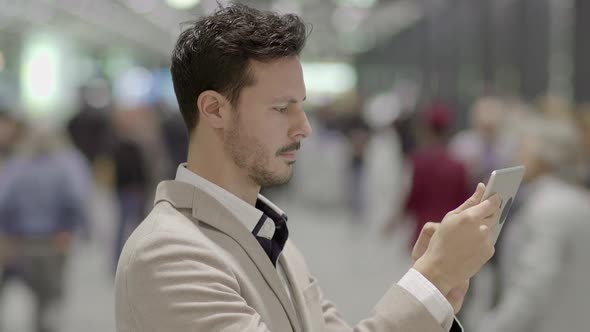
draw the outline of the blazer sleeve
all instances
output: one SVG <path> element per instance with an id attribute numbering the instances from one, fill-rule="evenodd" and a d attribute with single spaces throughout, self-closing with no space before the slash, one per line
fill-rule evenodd
<path id="1" fill-rule="evenodd" d="M 268 328 L 262 321 L 260 315 L 240 296 L 238 283 L 231 270 L 209 249 L 195 245 L 195 241 L 181 234 L 175 233 L 157 232 L 148 234 L 138 242 L 133 254 L 123 267 L 123 280 L 119 296 L 124 296 L 123 305 L 130 306 L 122 312 L 130 313 L 140 331 L 167 332 L 210 331 L 226 331 L 269 332 Z M 118 325 L 118 331 L 126 330 Z"/>
<path id="2" fill-rule="evenodd" d="M 390 288 L 373 309 L 371 316 L 363 320 L 353 327 L 349 326 L 338 312 L 334 305 L 325 299 L 320 290 L 321 304 L 326 330 L 326 332 L 341 332 L 345 331 L 350 332 L 445 332 L 442 327 L 423 305 L 412 295 L 404 289 L 396 284 Z M 462 332 L 460 325 L 456 319 L 450 332 Z"/>

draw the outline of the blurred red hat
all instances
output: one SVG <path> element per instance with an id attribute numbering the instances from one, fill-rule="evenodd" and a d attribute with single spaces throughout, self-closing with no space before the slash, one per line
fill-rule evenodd
<path id="1" fill-rule="evenodd" d="M 447 130 L 451 127 L 454 120 L 454 114 L 453 110 L 450 105 L 446 103 L 438 101 L 430 104 L 426 108 L 424 112 L 424 116 L 426 124 L 429 127 L 436 130 Z"/>

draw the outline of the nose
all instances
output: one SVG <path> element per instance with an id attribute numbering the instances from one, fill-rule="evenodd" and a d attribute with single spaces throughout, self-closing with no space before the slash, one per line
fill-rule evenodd
<path id="1" fill-rule="evenodd" d="M 298 109 L 295 113 L 294 125 L 292 127 L 291 131 L 290 136 L 298 140 L 308 137 L 312 134 L 312 128 L 309 122 L 306 114 L 303 109 Z"/>

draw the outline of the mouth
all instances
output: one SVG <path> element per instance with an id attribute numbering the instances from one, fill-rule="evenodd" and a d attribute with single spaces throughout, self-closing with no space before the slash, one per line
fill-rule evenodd
<path id="1" fill-rule="evenodd" d="M 298 150 L 299 150 L 301 146 L 301 142 L 295 142 L 297 143 L 290 144 L 290 145 L 283 148 L 277 155 L 285 159 L 290 163 L 295 162 L 296 158 L 296 154 Z"/>
<path id="2" fill-rule="evenodd" d="M 291 151 L 293 152 L 286 152 L 279 154 L 280 156 L 289 161 L 295 161 L 296 159 L 296 155 L 295 151 Z"/>

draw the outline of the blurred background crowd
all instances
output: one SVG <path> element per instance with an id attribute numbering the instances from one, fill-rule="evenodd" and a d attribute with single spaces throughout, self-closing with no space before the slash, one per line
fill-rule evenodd
<path id="1" fill-rule="evenodd" d="M 469 332 L 530 331 L 588 331 L 586 319 L 590 305 L 590 240 L 590 38 L 590 1 L 579 0 L 240 0 L 259 9 L 298 13 L 314 27 L 302 56 L 307 92 L 306 109 L 315 134 L 304 142 L 292 182 L 283 187 L 262 190 L 289 214 L 289 227 L 328 295 L 352 323 L 366 315 L 383 292 L 408 269 L 410 249 L 424 223 L 439 220 L 470 196 L 478 182 L 485 182 L 494 169 L 524 164 L 528 170 L 498 243 L 495 257 L 474 280 L 460 316 Z M 124 241 L 150 209 L 157 182 L 174 177 L 178 164 L 185 161 L 188 134 L 176 104 L 169 72 L 169 55 L 184 22 L 213 11 L 222 0 L 108 0 L 90 1 L 0 0 L 0 332 L 113 331 L 113 274 Z M 361 280 L 372 287 L 357 288 Z"/>

